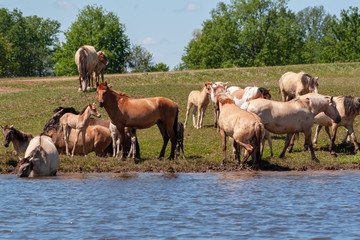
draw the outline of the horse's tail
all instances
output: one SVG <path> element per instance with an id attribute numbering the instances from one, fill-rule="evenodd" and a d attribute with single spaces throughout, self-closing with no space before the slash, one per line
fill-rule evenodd
<path id="1" fill-rule="evenodd" d="M 263 124 L 259 121 L 258 120 L 255 124 L 255 134 L 254 138 L 255 146 L 255 157 L 254 162 L 256 162 L 256 168 L 259 168 L 260 170 L 261 164 L 261 142 L 265 134 L 265 129 Z"/>
<path id="2" fill-rule="evenodd" d="M 85 80 L 87 75 L 87 62 L 86 49 L 83 47 L 81 47 L 79 61 L 80 69 L 81 73 L 80 74 L 83 80 Z"/>

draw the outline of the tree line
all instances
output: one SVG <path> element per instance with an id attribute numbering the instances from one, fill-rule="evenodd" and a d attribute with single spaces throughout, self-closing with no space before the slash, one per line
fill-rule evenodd
<path id="1" fill-rule="evenodd" d="M 360 61 L 360 25 L 359 8 L 353 7 L 341 11 L 339 17 L 327 13 L 323 6 L 306 8 L 296 13 L 288 9 L 287 0 L 232 0 L 230 4 L 219 2 L 210 14 L 210 19 L 204 21 L 201 29 L 195 30 L 192 38 L 186 46 L 180 63 L 174 70 L 219 68 L 230 67 L 267 66 L 312 63 L 322 63 Z M 74 54 L 81 45 L 93 45 L 96 50 L 104 50 L 110 63 L 106 68 L 106 73 L 165 71 L 169 71 L 169 67 L 164 63 L 154 63 L 152 54 L 140 45 L 132 44 L 125 32 L 125 25 L 120 22 L 118 16 L 96 5 L 88 5 L 78 12 L 75 22 L 64 32 L 65 42 L 60 42 L 58 36 L 60 32 L 60 24 L 57 20 L 46 19 L 36 16 L 24 16 L 20 10 L 16 9 L 10 11 L 4 8 L 0 10 L 0 77 L 63 75 L 76 75 L 77 71 L 74 61 Z"/>
<path id="2" fill-rule="evenodd" d="M 181 63 L 176 68 L 181 69 L 197 69 L 216 68 L 283 65 L 360 61 L 360 25 L 359 8 L 351 7 L 347 10 L 342 10 L 339 18 L 326 12 L 323 6 L 313 7 L 308 7 L 296 13 L 288 9 L 286 0 L 233 0 L 230 4 L 218 3 L 217 7 L 211 11 L 211 18 L 203 22 L 202 29 L 194 31 L 193 37 L 185 48 Z"/>

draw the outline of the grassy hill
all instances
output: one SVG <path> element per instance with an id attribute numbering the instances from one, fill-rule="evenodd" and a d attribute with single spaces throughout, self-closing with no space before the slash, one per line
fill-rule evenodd
<path id="1" fill-rule="evenodd" d="M 140 74 L 106 75 L 105 79 L 113 89 L 126 92 L 130 97 L 138 98 L 160 96 L 168 97 L 180 105 L 179 121 L 183 122 L 185 118 L 187 98 L 189 93 L 193 90 L 200 90 L 203 82 L 220 81 L 228 82 L 230 86 L 258 86 L 270 88 L 273 99 L 281 101 L 281 97 L 278 93 L 278 81 L 281 75 L 288 71 L 298 72 L 302 70 L 313 76 L 319 76 L 319 93 L 336 96 L 343 95 L 360 96 L 360 63 L 338 63 L 334 64 L 302 65 L 272 67 L 244 68 L 217 70 L 162 73 L 158 74 Z M 222 157 L 221 142 L 220 135 L 213 126 L 213 108 L 209 105 L 204 120 L 204 127 L 199 130 L 192 128 L 192 117 L 189 118 L 188 127 L 185 131 L 184 148 L 187 160 L 157 160 L 162 144 L 161 134 L 156 126 L 143 130 L 138 130 L 138 137 L 140 145 L 142 158 L 135 162 L 132 160 L 120 161 L 111 157 L 103 158 L 96 157 L 93 153 L 87 157 L 77 156 L 71 158 L 64 155 L 60 155 L 60 172 L 67 172 L 127 172 L 132 171 L 145 172 L 187 172 L 228 171 L 235 170 L 238 164 L 228 159 L 228 163 L 224 168 L 220 165 Z M 44 125 L 51 115 L 53 110 L 59 106 L 68 107 L 73 107 L 79 110 L 90 102 L 97 102 L 95 90 L 84 93 L 77 91 L 78 85 L 78 80 L 65 78 L 53 78 L 50 82 L 43 79 L 0 79 L 0 125 L 14 124 L 17 129 L 34 134 L 40 134 Z M 286 155 L 284 159 L 277 158 L 283 147 L 285 135 L 273 135 L 273 147 L 275 156 L 271 159 L 269 148 L 266 143 L 263 159 L 263 170 L 345 169 L 360 168 L 359 156 L 353 154 L 353 144 L 338 145 L 346 133 L 344 128 L 339 128 L 336 150 L 339 155 L 335 160 L 328 151 L 329 141 L 324 131 L 321 131 L 316 154 L 321 164 L 311 162 L 309 152 L 303 150 L 304 139 L 301 133 L 294 147 L 294 152 Z M 5 173 L 14 171 L 19 157 L 12 154 L 12 146 L 5 148 L 2 143 L 4 139 L 1 133 L 0 158 L 0 172 Z M 103 108 L 99 108 L 103 119 L 108 118 L 107 114 Z M 360 138 L 359 123 L 357 120 L 354 129 Z M 169 155 L 170 144 L 165 155 Z M 228 157 L 231 148 L 228 144 Z"/>

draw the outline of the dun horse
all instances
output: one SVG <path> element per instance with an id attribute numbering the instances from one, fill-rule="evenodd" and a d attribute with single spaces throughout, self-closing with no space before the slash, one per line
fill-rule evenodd
<path id="1" fill-rule="evenodd" d="M 79 113 L 81 114 L 77 115 L 70 113 L 66 113 L 61 117 L 59 122 L 61 126 L 64 133 L 64 138 L 66 149 L 66 154 L 69 155 L 68 145 L 69 139 L 70 130 L 71 128 L 76 130 L 76 136 L 73 149 L 72 152 L 72 156 L 74 155 L 75 149 L 78 139 L 80 132 L 82 133 L 83 147 L 83 152 L 85 157 L 86 155 L 85 142 L 86 128 L 88 127 L 89 121 L 90 116 L 93 115 L 99 118 L 101 117 L 101 115 L 97 110 L 95 106 L 95 104 L 89 104 Z"/>
<path id="2" fill-rule="evenodd" d="M 265 130 L 260 118 L 256 114 L 248 112 L 236 106 L 234 101 L 228 96 L 225 90 L 221 91 L 215 89 L 215 99 L 216 105 L 220 112 L 218 121 L 221 135 L 222 139 L 223 157 L 223 164 L 225 163 L 226 157 L 226 136 L 232 137 L 237 144 L 246 149 L 244 157 L 239 162 L 241 168 L 243 168 L 249 156 L 254 152 L 254 163 L 255 169 L 259 169 L 261 160 L 260 151 L 260 145 L 261 141 L 264 136 L 264 132 Z"/>
<path id="3" fill-rule="evenodd" d="M 318 160 L 315 156 L 311 140 L 312 127 L 314 122 L 314 118 L 318 113 L 323 112 L 337 123 L 341 121 L 340 115 L 331 96 L 326 96 L 318 94 L 308 94 L 287 102 L 280 102 L 271 100 L 257 99 L 250 101 L 247 110 L 257 114 L 261 119 L 266 129 L 271 132 L 277 134 L 287 134 L 284 149 L 280 155 L 280 159 L 284 157 L 286 149 L 289 145 L 291 138 L 294 133 L 303 132 L 305 136 L 305 143 L 309 148 L 311 152 L 311 156 L 313 160 L 318 162 Z"/>
<path id="4" fill-rule="evenodd" d="M 15 125 L 8 125 L 2 126 L 0 125 L 3 130 L 4 140 L 4 146 L 6 147 L 10 146 L 9 145 L 12 141 L 15 153 L 16 154 L 20 154 L 25 152 L 29 144 L 29 143 L 34 136 L 32 134 L 23 132 L 18 130 L 13 126 Z"/>
<path id="5" fill-rule="evenodd" d="M 324 126 L 328 134 L 331 141 L 329 148 L 330 152 L 334 155 L 336 155 L 333 149 L 335 142 L 338 127 L 343 126 L 347 129 L 347 134 L 343 141 L 344 143 L 349 135 L 353 141 L 355 148 L 355 153 L 359 153 L 359 148 L 355 134 L 353 126 L 354 120 L 360 113 L 360 98 L 348 96 L 339 96 L 334 98 L 334 100 L 341 117 L 341 123 L 336 123 L 330 119 L 330 118 L 323 114 L 318 114 L 315 118 L 315 123 L 318 124 L 314 138 L 313 142 L 315 147 L 317 146 L 317 141 L 318 135 L 323 125 Z M 329 129 L 330 126 L 332 126 L 332 132 L 330 136 Z"/>
<path id="6" fill-rule="evenodd" d="M 318 93 L 318 77 L 313 77 L 306 73 L 302 71 L 298 73 L 290 72 L 283 74 L 279 81 L 279 85 L 280 87 L 279 92 L 281 93 L 283 102 L 288 101 L 298 96 L 306 94 L 310 92 Z"/>
<path id="7" fill-rule="evenodd" d="M 213 103 L 214 117 L 214 127 L 217 128 L 218 132 L 220 129 L 218 127 L 218 123 L 219 111 L 216 107 L 215 101 L 215 97 L 214 88 L 217 88 L 215 87 L 220 86 L 226 89 L 227 89 L 227 86 L 228 82 L 215 82 L 211 84 L 211 91 L 210 95 L 212 103 Z"/>
<path id="8" fill-rule="evenodd" d="M 98 86 L 100 78 L 100 74 L 101 74 L 102 82 L 104 82 L 104 72 L 105 66 L 109 65 L 108 64 L 108 60 L 106 56 L 105 55 L 104 51 L 99 51 L 97 52 L 98 58 L 98 62 L 96 66 L 94 71 L 95 75 L 96 86 Z M 93 85 L 93 79 L 92 81 L 92 87 Z"/>
<path id="9" fill-rule="evenodd" d="M 193 120 L 193 125 L 195 129 L 200 129 L 202 126 L 203 120 L 205 113 L 207 107 L 209 103 L 209 99 L 208 97 L 210 93 L 211 89 L 211 82 L 210 82 L 203 84 L 201 91 L 196 91 L 198 90 L 191 91 L 188 97 L 187 106 L 186 118 L 185 119 L 184 128 L 186 128 L 187 124 L 188 117 L 190 113 L 190 109 L 194 106 L 193 113 L 192 112 Z M 196 112 L 198 113 L 197 116 L 197 121 L 196 123 L 195 116 Z"/>
<path id="10" fill-rule="evenodd" d="M 171 152 L 169 158 L 173 160 L 176 143 L 177 135 L 178 109 L 178 105 L 170 99 L 162 97 L 158 97 L 138 99 L 131 98 L 125 93 L 115 91 L 109 87 L 105 81 L 97 87 L 97 97 L 100 107 L 104 107 L 110 118 L 113 124 L 115 124 L 120 134 L 120 144 L 123 150 L 124 144 L 125 127 L 131 127 L 137 129 L 141 129 L 148 128 L 156 124 L 161 132 L 163 139 L 163 145 L 159 157 L 160 158 L 164 157 L 166 147 L 170 138 L 171 140 Z M 121 158 L 122 160 L 126 157 L 123 151 Z"/>

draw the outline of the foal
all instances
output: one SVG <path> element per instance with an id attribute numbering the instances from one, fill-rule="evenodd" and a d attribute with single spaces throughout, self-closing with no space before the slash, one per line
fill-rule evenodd
<path id="1" fill-rule="evenodd" d="M 69 137 L 71 129 L 74 129 L 76 132 L 76 136 L 72 152 L 72 157 L 74 155 L 75 149 L 78 139 L 80 132 L 82 133 L 83 146 L 83 150 L 84 156 L 86 156 L 85 141 L 86 129 L 89 124 L 89 119 L 92 114 L 100 119 L 101 115 L 97 110 L 95 106 L 95 104 L 89 104 L 83 108 L 83 109 L 78 116 L 72 113 L 66 113 L 61 117 L 59 122 L 62 127 L 62 129 L 64 132 L 64 138 L 66 149 L 66 153 L 69 157 L 69 152 L 68 147 Z"/>
<path id="2" fill-rule="evenodd" d="M 8 125 L 2 126 L 0 125 L 3 130 L 4 140 L 4 146 L 6 147 L 10 146 L 9 145 L 12 141 L 15 152 L 15 154 L 25 153 L 26 150 L 29 144 L 29 143 L 34 136 L 32 134 L 23 132 L 16 129 L 15 129 L 14 125 Z"/>
<path id="3" fill-rule="evenodd" d="M 209 103 L 209 100 L 208 95 L 210 94 L 211 88 L 211 82 L 209 82 L 204 84 L 201 90 L 202 91 L 196 91 L 198 90 L 191 91 L 188 97 L 187 108 L 186 117 L 184 125 L 185 129 L 187 125 L 187 122 L 191 107 L 194 106 L 193 113 L 193 124 L 194 128 L 199 129 L 202 127 L 203 120 L 206 109 Z M 197 122 L 196 124 L 195 116 L 196 112 L 198 112 L 198 117 Z"/>

